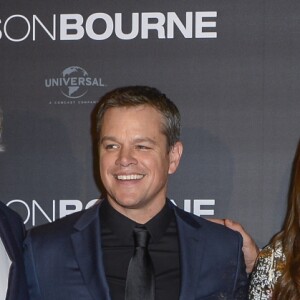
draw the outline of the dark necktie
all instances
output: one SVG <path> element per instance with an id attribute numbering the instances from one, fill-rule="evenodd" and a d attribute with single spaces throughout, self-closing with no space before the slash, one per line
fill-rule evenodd
<path id="1" fill-rule="evenodd" d="M 145 227 L 135 227 L 133 233 L 134 234 L 135 248 L 134 253 L 130 261 L 128 269 L 126 283 L 125 300 L 155 300 L 155 284 L 154 273 L 152 264 L 150 256 L 148 250 L 148 244 L 150 235 Z"/>

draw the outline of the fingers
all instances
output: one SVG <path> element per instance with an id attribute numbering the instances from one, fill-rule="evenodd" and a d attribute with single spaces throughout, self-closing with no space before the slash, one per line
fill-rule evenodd
<path id="1" fill-rule="evenodd" d="M 240 232 L 242 235 L 242 232 L 246 233 L 246 232 L 242 226 L 237 222 L 234 221 L 230 219 L 211 218 L 210 218 L 208 220 L 215 223 L 223 225 L 233 230 Z"/>
<path id="2" fill-rule="evenodd" d="M 225 225 L 225 221 L 227 220 L 224 219 L 212 218 L 208 218 L 210 219 L 206 219 L 208 220 L 215 223 L 223 225 Z"/>
<path id="3" fill-rule="evenodd" d="M 224 219 L 224 225 L 229 228 L 236 231 L 240 232 L 242 235 L 247 234 L 243 227 L 242 228 L 241 224 L 230 219 Z"/>

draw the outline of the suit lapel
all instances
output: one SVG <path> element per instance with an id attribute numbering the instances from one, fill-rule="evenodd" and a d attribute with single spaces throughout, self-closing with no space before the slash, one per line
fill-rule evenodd
<path id="1" fill-rule="evenodd" d="M 94 300 L 104 299 L 102 300 L 110 300 L 109 292 L 109 288 L 106 280 L 102 258 L 101 239 L 101 233 L 99 215 L 99 205 L 94 205 L 96 206 L 86 211 L 74 226 L 76 232 L 71 236 L 74 250 L 78 263 L 84 279 Z"/>
<path id="2" fill-rule="evenodd" d="M 175 213 L 177 221 L 179 238 L 180 248 L 181 274 L 181 279 L 180 300 L 190 299 L 189 300 L 194 299 L 197 286 L 197 282 L 199 282 L 197 275 L 199 275 L 202 263 L 202 259 L 205 245 L 205 237 L 201 231 L 201 226 L 195 221 L 191 217 L 187 218 L 186 214 L 187 213 L 175 207 Z"/>
<path id="3" fill-rule="evenodd" d="M 22 250 L 21 245 L 22 241 L 17 241 L 17 237 L 15 232 L 11 225 L 5 212 L 0 209 L 0 233 L 3 244 L 6 250 L 9 257 L 12 262 L 10 267 L 8 284 L 7 293 L 6 299 L 20 299 L 19 296 L 20 291 L 24 291 L 25 287 L 25 280 L 24 276 L 23 263 Z M 27 299 L 27 297 L 24 293 L 23 299 Z M 16 221 L 12 218 L 12 222 Z M 17 223 L 14 225 L 17 226 Z"/>
<path id="4" fill-rule="evenodd" d="M 6 250 L 9 256 L 12 261 L 15 261 L 17 257 L 16 257 L 19 250 L 20 249 L 18 244 L 12 231 L 6 216 L 0 209 L 0 235 Z"/>
<path id="5" fill-rule="evenodd" d="M 108 284 L 106 280 L 102 258 L 101 238 L 101 234 L 99 214 L 99 209 L 100 205 L 95 205 L 94 207 L 86 211 L 74 226 L 76 231 L 71 235 L 75 255 L 84 279 L 94 300 L 110 300 L 109 289 Z M 179 240 L 180 246 L 181 276 L 181 281 L 180 300 L 194 299 L 198 280 L 197 275 L 201 268 L 206 238 L 201 231 L 201 226 L 194 219 L 187 217 L 187 213 L 171 205 L 174 209 L 178 227 Z"/>

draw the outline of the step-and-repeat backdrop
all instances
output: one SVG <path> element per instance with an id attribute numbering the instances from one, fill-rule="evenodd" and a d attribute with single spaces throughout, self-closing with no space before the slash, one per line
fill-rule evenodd
<path id="1" fill-rule="evenodd" d="M 3 141 L 6 151 L 0 153 L 0 199 L 22 216 L 27 228 L 52 221 L 92 205 L 99 196 L 97 167 L 92 135 L 93 110 L 100 97 L 113 88 L 129 85 L 148 85 L 156 87 L 168 95 L 178 106 L 182 114 L 184 153 L 178 172 L 170 178 L 169 196 L 179 207 L 205 217 L 227 217 L 241 222 L 262 247 L 281 227 L 285 214 L 291 167 L 299 138 L 300 122 L 300 1 L 295 1 L 234 0 L 142 1 L 69 1 L 29 1 L 13 0 L 0 5 L 0 104 L 4 118 Z"/>

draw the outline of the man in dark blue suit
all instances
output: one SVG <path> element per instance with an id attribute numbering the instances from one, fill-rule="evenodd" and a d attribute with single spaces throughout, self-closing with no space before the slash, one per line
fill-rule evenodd
<path id="1" fill-rule="evenodd" d="M 0 201 L 0 280 L 1 278 L 0 287 L 0 300 L 28 300 L 28 291 L 26 282 L 24 265 L 23 260 L 23 249 L 22 245 L 25 233 L 24 226 L 21 217 Z M 3 118 L 1 108 L 0 110 L 0 152 L 4 151 L 4 147 L 1 143 L 2 123 Z"/>
<path id="2" fill-rule="evenodd" d="M 41 226 L 30 231 L 25 242 L 25 259 L 31 300 L 84 300 L 123 300 L 127 294 L 128 281 L 127 270 L 136 245 L 133 236 L 134 230 L 143 228 L 150 237 L 148 250 L 154 270 L 154 285 L 155 296 L 151 298 L 138 297 L 133 299 L 143 300 L 150 299 L 162 300 L 223 299 L 247 299 L 247 289 L 248 283 L 242 250 L 242 238 L 240 234 L 222 226 L 185 212 L 172 204 L 166 197 L 168 176 L 176 171 L 181 157 L 183 146 L 179 139 L 180 131 L 180 115 L 176 106 L 163 94 L 153 88 L 137 86 L 117 89 L 107 94 L 100 100 L 97 117 L 99 162 L 101 180 L 105 190 L 105 197 L 91 208 L 85 211 L 76 213 L 53 223 Z"/>

